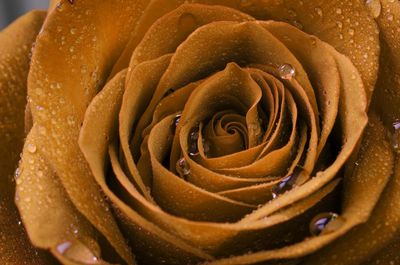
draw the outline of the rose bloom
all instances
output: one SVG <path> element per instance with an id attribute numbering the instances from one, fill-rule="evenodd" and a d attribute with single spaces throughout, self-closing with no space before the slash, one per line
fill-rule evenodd
<path id="1" fill-rule="evenodd" d="M 48 12 L 34 11 L 18 19 L 0 34 L 0 264 L 266 264 L 349 265 L 400 264 L 400 164 L 396 161 L 400 148 L 400 39 L 400 2 L 396 0 L 339 1 L 243 0 L 74 0 L 59 0 L 51 3 Z"/>

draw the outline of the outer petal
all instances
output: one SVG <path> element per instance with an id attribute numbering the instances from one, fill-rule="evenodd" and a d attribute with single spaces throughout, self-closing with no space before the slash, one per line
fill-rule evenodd
<path id="1" fill-rule="evenodd" d="M 121 52 L 141 13 L 144 1 L 76 1 L 72 4 L 68 1 L 62 0 L 47 18 L 43 31 L 39 36 L 37 41 L 28 82 L 29 88 L 28 94 L 32 99 L 31 107 L 34 122 L 43 127 L 45 133 L 39 135 L 38 148 L 44 147 L 43 154 L 56 173 L 74 205 L 107 239 L 119 254 L 129 263 L 133 263 L 133 258 L 117 225 L 99 188 L 95 183 L 91 172 L 78 146 L 78 138 L 80 126 L 87 106 L 107 78 L 111 67 Z"/>
<path id="2" fill-rule="evenodd" d="M 36 37 L 45 16 L 44 12 L 34 11 L 20 18 L 10 26 L 0 33 L 0 150 L 0 243 L 0 264 L 50 264 L 52 259 L 47 257 L 33 248 L 30 244 L 27 238 L 22 226 L 18 225 L 18 214 L 13 202 L 13 198 L 14 184 L 11 177 L 16 167 L 19 157 L 19 153 L 22 148 L 24 133 L 24 107 L 26 103 L 26 82 L 29 66 L 29 50 Z"/>
<path id="3" fill-rule="evenodd" d="M 397 1 L 385 0 L 381 1 L 382 7 L 381 15 L 377 18 L 377 22 L 381 31 L 382 50 L 381 59 L 380 57 L 381 65 L 377 85 L 377 90 L 374 95 L 374 99 L 373 104 L 380 112 L 383 120 L 388 127 L 391 127 L 392 122 L 400 118 L 400 35 L 400 3 Z"/>

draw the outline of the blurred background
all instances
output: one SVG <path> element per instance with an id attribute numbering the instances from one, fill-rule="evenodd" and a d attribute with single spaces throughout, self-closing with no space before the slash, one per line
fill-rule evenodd
<path id="1" fill-rule="evenodd" d="M 0 0 L 0 30 L 1 30 L 18 17 L 32 9 L 47 9 L 48 4 L 49 0 Z"/>

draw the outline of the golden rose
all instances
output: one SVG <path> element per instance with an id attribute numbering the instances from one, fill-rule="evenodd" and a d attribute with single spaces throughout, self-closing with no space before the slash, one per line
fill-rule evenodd
<path id="1" fill-rule="evenodd" d="M 394 0 L 342 1 L 217 0 L 213 1 L 153 0 L 61 1 L 51 6 L 48 13 L 34 12 L 19 19 L 0 34 L 1 150 L 1 195 L 0 262 L 9 264 L 221 264 L 400 264 L 399 246 L 400 210 L 400 168 L 396 160 L 400 137 L 399 107 L 400 69 L 400 3 Z M 15 178 L 16 188 L 15 199 L 24 227 L 33 246 L 47 251 L 39 252 L 29 244 L 12 203 L 14 184 L 9 177 L 16 166 L 23 143 L 23 150 Z M 34 41 L 32 56 L 29 60 L 29 48 Z"/>

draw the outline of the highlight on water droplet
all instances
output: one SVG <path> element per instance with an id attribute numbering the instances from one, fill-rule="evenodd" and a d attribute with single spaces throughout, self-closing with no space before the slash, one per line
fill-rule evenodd
<path id="1" fill-rule="evenodd" d="M 288 80 L 292 79 L 295 75 L 295 70 L 293 66 L 289 64 L 282 64 L 278 69 L 279 74 L 282 79 Z"/>
<path id="2" fill-rule="evenodd" d="M 366 0 L 365 3 L 371 14 L 374 18 L 380 17 L 379 16 L 381 12 L 382 7 L 381 6 L 380 0 Z"/>
<path id="3" fill-rule="evenodd" d="M 328 212 L 324 212 L 326 213 L 321 213 L 315 216 L 311 221 L 309 226 L 310 234 L 314 236 L 322 235 L 326 234 L 331 233 L 339 229 L 344 223 L 344 219 L 341 217 L 336 213 Z"/>

